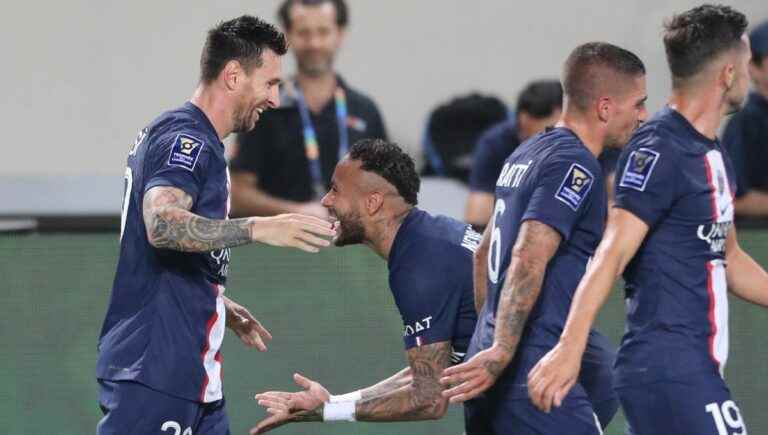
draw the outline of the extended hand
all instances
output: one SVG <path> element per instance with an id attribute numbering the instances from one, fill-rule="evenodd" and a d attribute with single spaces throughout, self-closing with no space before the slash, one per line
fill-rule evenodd
<path id="1" fill-rule="evenodd" d="M 264 433 L 290 422 L 303 421 L 322 421 L 322 405 L 331 398 L 329 392 L 320 384 L 297 373 L 293 375 L 295 383 L 304 388 L 304 391 L 291 393 L 278 391 L 273 391 L 257 394 L 255 398 L 261 406 L 265 407 L 267 411 L 271 415 L 261 421 L 250 431 L 251 435 Z"/>
<path id="2" fill-rule="evenodd" d="M 228 298 L 223 297 L 226 311 L 226 326 L 232 330 L 247 347 L 255 347 L 262 352 L 267 350 L 265 342 L 270 341 L 272 337 L 268 330 L 262 326 L 260 322 L 254 318 L 247 309 Z"/>
<path id="3" fill-rule="evenodd" d="M 315 201 L 300 204 L 297 211 L 299 214 L 313 216 L 317 217 L 326 221 L 329 217 L 329 212 L 319 201 Z"/>
<path id="4" fill-rule="evenodd" d="M 330 222 L 316 217 L 297 214 L 282 214 L 271 217 L 258 217 L 250 218 L 251 224 L 251 236 L 253 240 L 275 246 L 297 248 L 307 252 L 317 253 L 319 248 L 329 246 L 330 241 L 322 237 L 332 237 L 337 235 Z"/>
<path id="5" fill-rule="evenodd" d="M 449 399 L 450 403 L 459 403 L 474 398 L 492 386 L 496 381 L 511 359 L 511 354 L 500 347 L 495 345 L 490 348 L 476 354 L 467 362 L 443 370 L 443 376 L 440 380 L 441 384 L 448 386 L 454 385 L 454 387 L 443 391 L 443 396 Z"/>
<path id="6" fill-rule="evenodd" d="M 580 364 L 583 352 L 573 348 L 560 342 L 541 359 L 531 371 L 528 376 L 528 389 L 529 395 L 534 405 L 542 411 L 548 413 L 553 406 L 561 406 L 563 400 L 576 382 L 580 369 Z"/>

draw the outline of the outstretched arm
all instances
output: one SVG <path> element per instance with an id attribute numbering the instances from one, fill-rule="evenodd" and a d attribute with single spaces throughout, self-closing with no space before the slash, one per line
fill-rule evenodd
<path id="1" fill-rule="evenodd" d="M 439 383 L 438 379 L 442 370 L 450 364 L 451 345 L 448 341 L 411 348 L 407 352 L 409 366 L 392 377 L 373 386 L 359 391 L 361 398 L 351 398 L 346 401 L 338 402 L 332 398 L 341 396 L 330 396 L 323 386 L 300 375 L 295 376 L 296 382 L 306 390 L 297 393 L 277 392 L 260 393 L 256 397 L 260 405 L 266 407 L 271 416 L 263 420 L 251 430 L 251 434 L 264 433 L 287 423 L 294 422 L 349 420 L 377 422 L 439 419 L 446 413 L 447 401 L 440 396 L 443 388 Z"/>
<path id="2" fill-rule="evenodd" d="M 490 348 L 478 353 L 467 362 L 447 369 L 441 381 L 444 385 L 457 385 L 443 393 L 452 403 L 465 401 L 475 397 L 492 386 L 514 356 L 529 314 L 536 302 L 542 286 L 547 264 L 556 252 L 561 240 L 561 235 L 553 228 L 534 219 L 523 222 L 512 253 L 512 258 L 504 285 L 501 291 L 496 317 L 494 343 Z"/>
<path id="3" fill-rule="evenodd" d="M 143 217 L 149 242 L 153 247 L 188 252 L 206 252 L 219 249 L 238 246 L 256 241 L 276 246 L 285 246 L 294 247 L 310 252 L 317 252 L 319 247 L 329 246 L 329 241 L 320 237 L 329 237 L 335 234 L 330 223 L 317 218 L 293 214 L 262 218 L 220 219 L 209 219 L 190 212 L 193 202 L 191 196 L 179 188 L 167 186 L 156 186 L 147 191 L 143 198 Z"/>

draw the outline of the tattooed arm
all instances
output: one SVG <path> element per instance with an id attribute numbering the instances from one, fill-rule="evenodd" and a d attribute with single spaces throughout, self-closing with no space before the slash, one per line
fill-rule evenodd
<path id="1" fill-rule="evenodd" d="M 188 252 L 204 252 L 247 244 L 256 241 L 276 246 L 287 246 L 294 247 L 310 252 L 317 252 L 318 247 L 328 246 L 329 242 L 317 236 L 331 236 L 335 234 L 330 223 L 313 217 L 290 214 L 264 218 L 220 219 L 209 219 L 190 212 L 193 202 L 191 196 L 179 188 L 167 186 L 157 186 L 148 190 L 143 196 L 143 216 L 149 242 L 153 247 Z"/>
<path id="2" fill-rule="evenodd" d="M 447 409 L 448 403 L 441 395 L 443 388 L 438 381 L 443 370 L 450 365 L 451 346 L 450 342 L 439 342 L 431 344 L 408 349 L 407 354 L 412 378 L 410 383 L 376 396 L 359 400 L 356 405 L 355 418 L 359 421 L 403 421 L 437 419 L 442 418 Z"/>
<path id="3" fill-rule="evenodd" d="M 475 307 L 478 315 L 485 303 L 487 292 L 487 266 L 490 243 L 491 233 L 493 226 L 493 217 L 491 222 L 486 228 L 480 243 L 473 256 L 473 276 L 474 298 Z"/>
<path id="4" fill-rule="evenodd" d="M 512 258 L 504 285 L 499 296 L 499 302 L 496 317 L 496 326 L 493 346 L 477 354 L 467 362 L 447 369 L 441 381 L 444 385 L 457 385 L 443 393 L 452 403 L 465 401 L 475 397 L 492 386 L 514 356 L 529 314 L 536 302 L 542 286 L 547 265 L 557 250 L 562 237 L 554 228 L 535 220 L 528 220 L 523 223 L 512 251 Z"/>
<path id="5" fill-rule="evenodd" d="M 440 374 L 450 363 L 451 346 L 449 342 L 436 343 L 412 348 L 407 351 L 409 366 L 388 379 L 361 391 L 362 397 L 354 403 L 354 416 L 356 420 L 374 422 L 425 420 L 442 418 L 447 409 L 447 400 L 440 396 L 443 388 L 438 381 Z M 256 395 L 259 404 L 265 407 L 271 415 L 260 422 L 251 430 L 251 434 L 264 433 L 288 423 L 299 422 L 323 421 L 324 408 L 330 396 L 326 389 L 316 382 L 296 374 L 293 379 L 305 390 L 294 393 L 272 391 Z"/>

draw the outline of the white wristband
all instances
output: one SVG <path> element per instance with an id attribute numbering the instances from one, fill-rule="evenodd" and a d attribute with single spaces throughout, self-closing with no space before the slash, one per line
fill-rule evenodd
<path id="1" fill-rule="evenodd" d="M 361 393 L 360 389 L 355 391 L 344 394 L 338 395 L 330 395 L 329 400 L 330 403 L 347 402 L 354 402 L 361 399 Z"/>
<path id="2" fill-rule="evenodd" d="M 336 403 L 326 402 L 323 409 L 323 421 L 348 421 L 352 422 L 355 421 L 355 413 L 356 403 L 352 401 L 346 402 L 338 402 Z"/>

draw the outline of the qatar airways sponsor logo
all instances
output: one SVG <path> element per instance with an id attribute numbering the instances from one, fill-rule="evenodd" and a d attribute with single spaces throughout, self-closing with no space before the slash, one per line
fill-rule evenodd
<path id="1" fill-rule="evenodd" d="M 210 256 L 212 260 L 215 265 L 217 275 L 223 278 L 227 277 L 230 260 L 230 248 L 225 248 L 210 252 Z"/>
<path id="2" fill-rule="evenodd" d="M 727 235 L 732 224 L 732 221 L 727 221 L 723 222 L 717 222 L 708 224 L 700 225 L 697 231 L 697 235 L 699 239 L 709 244 L 711 252 L 716 253 L 724 253 Z"/>
<path id="3" fill-rule="evenodd" d="M 431 324 L 432 316 L 430 316 L 418 321 L 414 322 L 413 324 L 409 324 L 405 325 L 404 332 L 404 336 L 410 336 L 414 334 L 431 328 Z"/>

